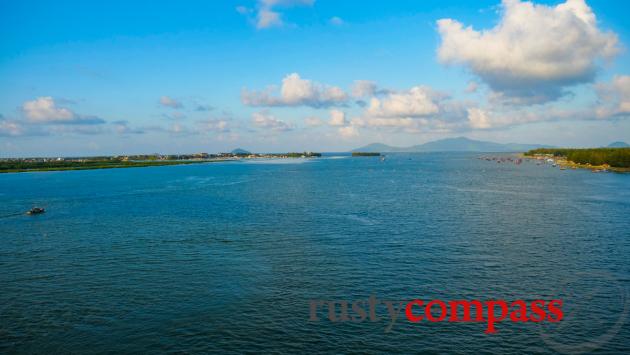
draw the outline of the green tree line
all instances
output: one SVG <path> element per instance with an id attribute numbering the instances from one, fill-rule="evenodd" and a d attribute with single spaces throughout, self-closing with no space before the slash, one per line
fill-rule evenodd
<path id="1" fill-rule="evenodd" d="M 612 167 L 630 168 L 630 148 L 600 148 L 580 149 L 558 148 L 541 148 L 537 149 L 531 150 L 524 154 L 530 156 L 544 154 L 550 154 L 557 157 L 563 157 L 572 162 L 582 164 L 600 165 L 607 164 Z"/>

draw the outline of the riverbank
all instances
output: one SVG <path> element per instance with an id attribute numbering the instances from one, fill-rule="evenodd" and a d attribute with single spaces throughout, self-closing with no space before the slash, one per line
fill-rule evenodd
<path id="1" fill-rule="evenodd" d="M 63 164 L 56 164 L 52 162 L 46 164 L 38 163 L 20 163 L 21 167 L 12 168 L 10 164 L 4 163 L 0 163 L 0 173 L 42 172 L 51 171 L 84 170 L 106 169 L 127 168 L 179 165 L 207 163 L 216 162 L 227 161 L 232 159 L 211 159 L 207 160 L 187 160 L 165 161 L 99 161 L 77 162 L 63 162 Z"/>
<path id="2" fill-rule="evenodd" d="M 201 153 L 181 155 L 159 155 L 161 154 L 115 156 L 48 158 L 10 158 L 0 159 L 0 173 L 38 172 L 53 171 L 78 170 L 109 169 L 175 165 L 196 164 L 239 160 L 244 159 L 275 159 L 298 158 L 312 158 L 321 157 L 321 153 L 308 152 L 270 153 L 223 153 L 215 154 Z"/>

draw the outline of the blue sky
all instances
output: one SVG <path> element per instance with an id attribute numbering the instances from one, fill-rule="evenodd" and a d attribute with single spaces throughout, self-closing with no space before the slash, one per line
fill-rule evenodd
<path id="1" fill-rule="evenodd" d="M 624 1 L 549 1 L 530 3 L 515 1 L 390 1 L 384 2 L 308 0 L 208 1 L 158 2 L 12 1 L 0 0 L 0 156 L 215 152 L 241 147 L 256 151 L 341 151 L 376 142 L 407 146 L 441 138 L 460 136 L 504 142 L 521 142 L 573 146 L 600 146 L 616 140 L 630 141 L 630 62 L 627 47 L 630 35 L 625 14 L 630 13 L 630 4 Z"/>

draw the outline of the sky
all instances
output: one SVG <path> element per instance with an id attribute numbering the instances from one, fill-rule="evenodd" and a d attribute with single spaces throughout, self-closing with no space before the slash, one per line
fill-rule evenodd
<path id="1" fill-rule="evenodd" d="M 346 151 L 375 141 L 401 147 L 456 136 L 506 143 L 533 143 L 572 147 L 604 146 L 614 141 L 630 141 L 630 26 L 627 20 L 630 2 L 618 0 L 521 1 L 517 0 L 471 1 L 357 1 L 309 0 L 165 1 L 22 1 L 0 0 L 0 157 L 165 153 L 226 152 L 238 147 L 257 152 L 316 151 Z"/>

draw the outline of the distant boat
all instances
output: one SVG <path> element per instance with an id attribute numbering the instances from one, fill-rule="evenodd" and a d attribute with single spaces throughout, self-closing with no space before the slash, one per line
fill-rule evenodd
<path id="1" fill-rule="evenodd" d="M 32 215 L 41 214 L 45 212 L 45 209 L 43 208 L 37 207 L 33 207 L 31 210 L 27 211 L 28 216 L 29 215 Z"/>

